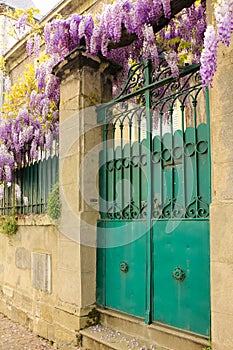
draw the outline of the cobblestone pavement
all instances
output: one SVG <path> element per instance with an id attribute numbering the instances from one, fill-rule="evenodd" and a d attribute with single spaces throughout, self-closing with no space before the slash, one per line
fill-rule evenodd
<path id="1" fill-rule="evenodd" d="M 47 350 L 54 349 L 50 342 L 33 334 L 32 332 L 21 325 L 10 320 L 6 317 L 0 313 L 0 349 L 8 350 L 12 349 L 17 350 Z"/>

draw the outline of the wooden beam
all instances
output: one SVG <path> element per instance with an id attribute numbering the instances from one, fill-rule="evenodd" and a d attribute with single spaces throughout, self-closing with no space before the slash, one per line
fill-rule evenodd
<path id="1" fill-rule="evenodd" d="M 129 34 L 124 26 L 122 29 L 122 34 L 121 39 L 119 43 L 117 43 L 110 41 L 108 48 L 110 50 L 129 45 L 134 42 L 137 38 L 137 34 Z M 189 7 L 193 4 L 194 4 L 195 0 L 171 0 L 171 18 L 172 18 L 182 10 Z M 153 28 L 155 33 L 162 29 L 165 26 L 169 23 L 170 19 L 166 19 L 163 14 L 156 23 L 152 23 Z"/>

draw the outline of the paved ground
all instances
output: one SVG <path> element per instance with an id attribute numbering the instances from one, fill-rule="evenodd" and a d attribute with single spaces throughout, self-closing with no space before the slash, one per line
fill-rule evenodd
<path id="1" fill-rule="evenodd" d="M 3 350 L 8 350 L 12 349 L 17 350 L 49 350 L 54 348 L 48 341 L 41 338 L 37 336 L 27 329 L 22 326 L 18 324 L 13 322 L 4 316 L 5 315 L 0 314 L 0 350 L 5 349 Z"/>

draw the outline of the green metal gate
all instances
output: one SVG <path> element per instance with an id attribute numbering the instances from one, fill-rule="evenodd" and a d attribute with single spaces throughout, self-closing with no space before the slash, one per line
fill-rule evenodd
<path id="1" fill-rule="evenodd" d="M 180 73 L 179 79 L 174 79 L 168 67 L 162 63 L 159 69 L 153 70 L 150 62 L 144 62 L 131 67 L 125 87 L 114 100 L 97 108 L 99 122 L 103 123 L 104 135 L 104 147 L 100 154 L 100 219 L 98 223 L 97 280 L 97 301 L 99 305 L 144 318 L 146 323 L 157 322 L 205 335 L 210 335 L 209 237 L 209 207 L 211 194 L 210 173 L 210 151 L 208 91 L 203 92 L 199 72 L 199 65 L 186 66 Z"/>

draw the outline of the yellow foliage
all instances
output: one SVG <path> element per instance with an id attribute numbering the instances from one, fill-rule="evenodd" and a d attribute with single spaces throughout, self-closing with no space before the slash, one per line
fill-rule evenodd
<path id="1" fill-rule="evenodd" d="M 29 97 L 31 93 L 33 90 L 37 91 L 37 82 L 35 78 L 35 68 L 32 64 L 28 64 L 26 67 L 27 69 L 23 72 L 23 77 L 19 78 L 18 82 L 11 86 L 10 91 L 4 93 L 4 103 L 2 107 L 3 116 L 8 117 L 6 116 L 10 113 L 12 115 L 16 116 L 17 115 L 19 110 L 24 104 L 29 102 Z"/>
<path id="2" fill-rule="evenodd" d="M 195 3 L 195 7 L 198 7 L 200 5 L 201 1 L 202 0 L 196 0 Z"/>
<path id="3" fill-rule="evenodd" d="M 35 23 L 35 14 L 40 14 L 40 12 L 39 10 L 34 8 L 30 8 L 25 10 L 21 9 L 16 9 L 12 10 L 8 8 L 6 11 L 6 15 L 11 18 L 17 20 L 24 14 L 27 16 L 27 25 L 33 26 Z"/>

